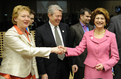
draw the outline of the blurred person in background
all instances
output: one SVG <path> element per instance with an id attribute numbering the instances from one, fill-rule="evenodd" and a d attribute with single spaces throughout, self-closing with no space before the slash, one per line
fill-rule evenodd
<path id="1" fill-rule="evenodd" d="M 121 59 L 121 35 L 120 37 L 121 31 L 121 14 L 115 16 L 113 16 L 110 21 L 109 25 L 108 30 L 116 34 L 116 37 L 118 49 L 120 58 Z M 114 78 L 115 79 L 121 79 L 121 73 L 120 75 L 121 71 L 121 61 L 120 59 L 119 62 L 115 65 L 113 69 L 114 69 L 114 75 L 115 73 Z"/>

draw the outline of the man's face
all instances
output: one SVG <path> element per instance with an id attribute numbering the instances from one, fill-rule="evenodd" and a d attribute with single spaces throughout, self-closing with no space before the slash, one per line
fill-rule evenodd
<path id="1" fill-rule="evenodd" d="M 91 19 L 91 14 L 86 11 L 85 10 L 85 14 L 84 15 L 80 15 L 80 20 L 84 25 L 85 23 L 85 25 L 89 23 Z"/>
<path id="2" fill-rule="evenodd" d="M 49 20 L 54 26 L 58 26 L 62 18 L 62 12 L 57 10 L 55 10 L 53 14 L 48 14 Z"/>
<path id="3" fill-rule="evenodd" d="M 34 21 L 34 15 L 32 14 L 30 14 L 30 26 Z"/>

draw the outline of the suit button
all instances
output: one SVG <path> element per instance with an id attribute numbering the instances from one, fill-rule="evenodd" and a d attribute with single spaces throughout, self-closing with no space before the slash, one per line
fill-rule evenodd
<path id="1" fill-rule="evenodd" d="M 96 50 L 96 54 L 98 54 L 98 50 Z"/>
<path id="2" fill-rule="evenodd" d="M 98 47 L 100 45 L 97 44 L 96 46 Z"/>

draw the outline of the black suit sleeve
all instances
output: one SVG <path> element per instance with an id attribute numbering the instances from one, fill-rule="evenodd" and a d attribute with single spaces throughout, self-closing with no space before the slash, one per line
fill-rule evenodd
<path id="1" fill-rule="evenodd" d="M 46 72 L 44 61 L 44 58 L 40 57 L 36 57 L 38 70 L 39 75 L 47 73 Z M 39 29 L 40 28 L 36 29 L 35 40 L 36 46 L 38 47 L 42 47 L 43 45 L 40 32 Z"/>
<path id="2" fill-rule="evenodd" d="M 71 38 L 71 47 L 74 47 L 74 41 L 76 40 L 74 40 L 76 33 L 75 35 L 75 31 L 71 26 L 70 28 L 70 32 L 71 36 L 70 34 Z"/>
<path id="3" fill-rule="evenodd" d="M 118 47 L 119 52 L 119 56 L 121 59 L 121 40 L 120 42 L 121 38 L 121 35 L 120 37 L 121 31 L 121 24 L 120 20 L 121 22 L 120 15 L 116 15 L 118 16 L 115 16 L 111 18 L 108 30 L 114 33 L 115 33 Z M 121 64 L 121 60 L 119 60 L 118 64 Z"/>
<path id="4" fill-rule="evenodd" d="M 71 43 L 71 47 L 74 47 L 75 36 L 76 34 L 75 35 L 75 31 L 72 26 L 71 28 L 70 26 L 70 33 Z M 74 55 L 72 58 L 72 65 L 75 65 L 76 63 L 76 57 Z"/>
<path id="5" fill-rule="evenodd" d="M 115 26 L 114 22 L 116 22 L 112 19 L 111 18 L 109 25 L 108 30 L 114 33 L 115 33 Z"/>

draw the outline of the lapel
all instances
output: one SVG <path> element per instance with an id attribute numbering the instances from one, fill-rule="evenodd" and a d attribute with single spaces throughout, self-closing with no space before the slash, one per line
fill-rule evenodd
<path id="1" fill-rule="evenodd" d="M 62 26 L 60 22 L 59 26 L 62 36 L 62 38 L 65 46 L 66 42 L 65 44 L 66 41 L 64 40 L 66 39 L 65 34 L 66 29 L 64 28 L 67 26 Z"/>
<path id="2" fill-rule="evenodd" d="M 104 37 L 100 39 L 102 40 L 98 41 L 94 38 L 94 30 L 92 30 L 89 35 L 91 41 L 92 41 L 98 44 L 106 41 L 109 36 L 108 33 L 107 29 L 104 36 Z"/>
<path id="3" fill-rule="evenodd" d="M 46 39 L 51 40 L 52 43 L 53 41 L 53 45 L 54 43 L 56 47 L 56 42 L 53 35 L 51 28 L 49 24 L 48 22 L 47 25 L 46 25 L 44 30 L 47 32 L 46 36 L 47 34 L 49 38 Z"/>
<path id="4" fill-rule="evenodd" d="M 29 36 L 30 42 L 28 40 L 29 44 L 32 44 L 30 45 L 35 46 L 35 42 L 33 41 L 35 41 L 33 36 L 30 32 Z"/>
<path id="5" fill-rule="evenodd" d="M 87 24 L 87 25 L 89 29 L 89 31 L 93 29 L 93 27 L 89 24 Z"/>
<path id="6" fill-rule="evenodd" d="M 30 44 L 28 45 L 35 46 L 33 44 L 35 43 L 32 42 L 32 38 L 30 37 L 32 37 L 30 33 L 28 36 L 30 40 L 30 43 L 29 41 L 23 34 L 19 34 L 19 38 L 24 42 Z M 16 31 L 17 35 L 18 34 L 17 30 L 13 27 L 13 30 Z"/>
<path id="7" fill-rule="evenodd" d="M 78 22 L 77 27 L 82 35 L 84 35 L 84 32 L 81 24 L 79 23 Z"/>
<path id="8" fill-rule="evenodd" d="M 28 35 L 30 40 L 30 43 L 29 41 L 23 34 L 18 36 L 20 37 L 20 39 L 24 42 L 29 44 L 31 46 L 35 46 L 32 44 L 34 44 L 31 37 L 32 37 L 31 34 Z"/>

